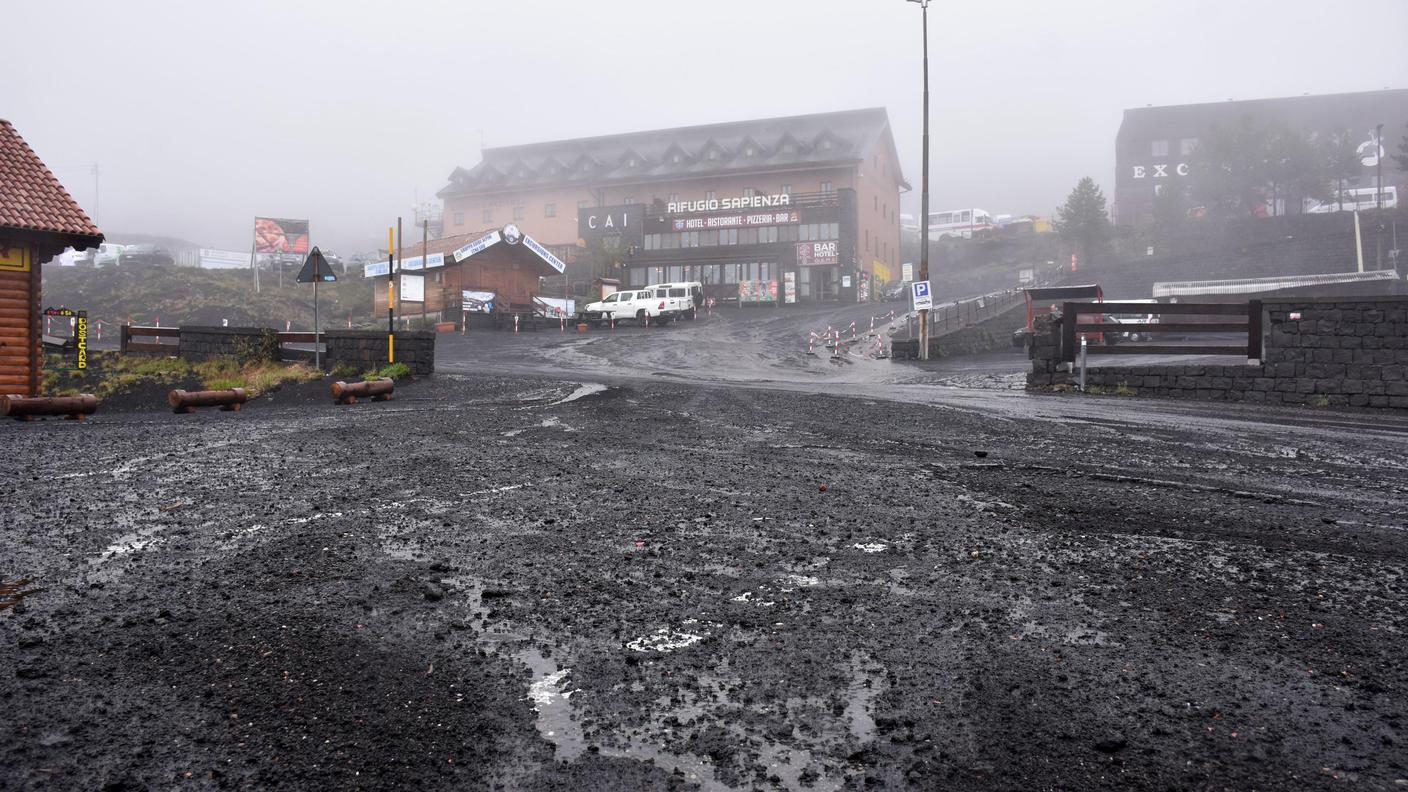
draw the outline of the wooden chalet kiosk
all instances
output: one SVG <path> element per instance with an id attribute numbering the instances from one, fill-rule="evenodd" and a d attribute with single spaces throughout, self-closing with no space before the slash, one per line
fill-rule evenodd
<path id="1" fill-rule="evenodd" d="M 104 238 L 99 230 L 8 122 L 0 118 L 0 394 L 40 396 L 43 363 L 41 315 L 41 262 L 48 261 L 69 246 L 81 250 L 97 246 Z"/>

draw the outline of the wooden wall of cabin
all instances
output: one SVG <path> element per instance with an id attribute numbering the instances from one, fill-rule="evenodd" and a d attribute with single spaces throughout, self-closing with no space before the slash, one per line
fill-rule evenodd
<path id="1" fill-rule="evenodd" d="M 0 269 L 0 393 L 39 396 L 43 373 L 41 317 L 42 286 L 40 261 L 49 260 L 62 249 L 14 240 L 0 240 L 0 245 L 8 245 L 9 251 L 27 243 L 28 271 Z"/>

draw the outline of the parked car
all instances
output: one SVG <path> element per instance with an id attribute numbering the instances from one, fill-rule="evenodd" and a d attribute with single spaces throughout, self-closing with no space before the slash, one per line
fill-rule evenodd
<path id="1" fill-rule="evenodd" d="M 580 319 L 589 322 L 620 321 L 630 319 L 643 323 L 648 320 L 666 321 L 693 312 L 693 298 L 682 284 L 661 285 L 642 289 L 632 289 L 616 292 L 596 302 L 587 305 L 581 310 Z M 671 297 L 671 292 L 678 293 Z"/>
<path id="2" fill-rule="evenodd" d="M 95 267 L 99 268 L 109 266 L 117 266 L 119 263 L 120 255 L 124 249 L 124 246 L 112 243 L 101 243 L 96 250 L 93 261 Z"/>
<path id="3" fill-rule="evenodd" d="M 119 255 L 119 262 L 120 266 L 139 265 L 174 265 L 174 258 L 166 249 L 156 245 L 144 244 L 126 246 Z"/>
<path id="4" fill-rule="evenodd" d="M 905 300 L 909 298 L 911 281 L 901 281 L 886 289 L 882 294 L 884 301 L 891 302 Z"/>

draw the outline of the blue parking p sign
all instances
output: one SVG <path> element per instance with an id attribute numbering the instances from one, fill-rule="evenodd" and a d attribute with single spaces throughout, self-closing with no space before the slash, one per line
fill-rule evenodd
<path id="1" fill-rule="evenodd" d="M 916 310 L 930 310 L 933 306 L 933 298 L 929 281 L 917 281 L 912 284 L 913 308 Z"/>

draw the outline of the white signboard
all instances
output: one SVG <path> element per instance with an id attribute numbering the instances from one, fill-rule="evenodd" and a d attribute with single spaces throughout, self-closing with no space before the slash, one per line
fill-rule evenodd
<path id="1" fill-rule="evenodd" d="M 402 273 L 399 278 L 400 284 L 399 299 L 404 302 L 414 302 L 419 303 L 424 302 L 424 290 L 425 277 L 421 275 L 413 275 Z"/>
<path id="2" fill-rule="evenodd" d="M 522 239 L 523 244 L 554 268 L 557 272 L 562 273 L 565 269 L 565 264 L 539 243 L 535 240 L 525 234 Z"/>
<path id="3" fill-rule="evenodd" d="M 398 265 L 401 270 L 412 271 L 424 269 L 440 267 L 444 266 L 444 253 L 436 253 L 423 257 L 419 256 L 403 259 Z"/>
<path id="4" fill-rule="evenodd" d="M 1023 284 L 1033 282 L 1035 279 L 1035 268 L 1027 268 L 1025 269 L 1019 270 L 1019 282 Z"/>
<path id="5" fill-rule="evenodd" d="M 501 241 L 501 234 L 497 231 L 493 231 L 479 239 L 464 246 L 453 252 L 453 257 L 456 262 L 460 262 L 472 255 L 476 254 Z"/>
<path id="6" fill-rule="evenodd" d="M 250 269 L 251 255 L 247 252 L 243 252 L 201 248 L 199 252 L 199 267 L 205 269 Z"/>
<path id="7" fill-rule="evenodd" d="M 913 263 L 909 262 L 902 263 L 902 280 L 906 282 L 913 282 Z"/>
<path id="8" fill-rule="evenodd" d="M 914 310 L 930 310 L 933 306 L 933 297 L 929 281 L 918 281 L 911 284 Z"/>
<path id="9" fill-rule="evenodd" d="M 390 265 L 388 261 L 382 261 L 364 265 L 364 278 L 367 278 L 388 275 Z"/>

